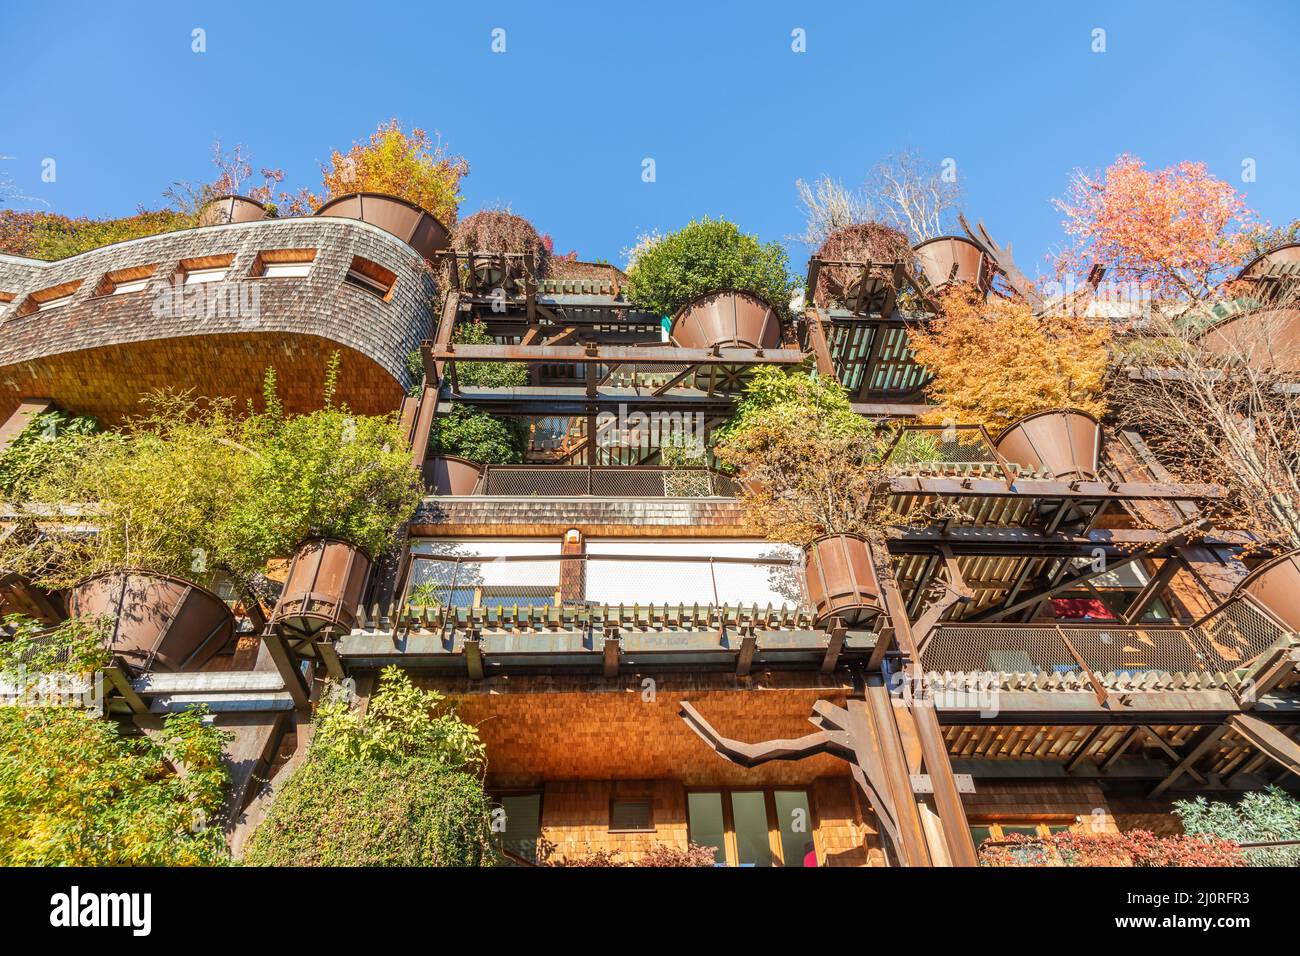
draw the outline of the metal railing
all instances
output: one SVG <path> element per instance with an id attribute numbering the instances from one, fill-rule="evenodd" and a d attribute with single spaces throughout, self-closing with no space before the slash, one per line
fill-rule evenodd
<path id="1" fill-rule="evenodd" d="M 921 669 L 931 673 L 973 673 L 1027 675 L 1120 675 L 1228 674 L 1247 665 L 1288 634 L 1286 630 L 1246 601 L 1231 601 L 1196 623 L 1187 626 L 1097 625 L 1038 623 L 1022 625 L 940 625 L 921 652 Z"/>
<path id="2" fill-rule="evenodd" d="M 571 466 L 487 465 L 478 494 L 487 496 L 538 497 L 565 497 L 586 496 L 609 497 L 736 497 L 736 482 L 729 477 L 706 468 L 671 468 L 648 466 L 585 467 Z"/>

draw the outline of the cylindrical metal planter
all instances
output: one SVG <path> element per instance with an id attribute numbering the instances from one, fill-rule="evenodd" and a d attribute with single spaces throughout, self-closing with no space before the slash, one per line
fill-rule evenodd
<path id="1" fill-rule="evenodd" d="M 1054 409 L 1025 416 L 1006 427 L 995 442 L 996 451 L 1008 461 L 1037 471 L 1045 469 L 1056 479 L 1095 479 L 1099 470 L 1103 435 L 1100 422 L 1090 414 L 1074 409 Z"/>
<path id="2" fill-rule="evenodd" d="M 236 626 L 235 617 L 222 599 L 205 588 L 181 578 L 138 569 L 99 573 L 80 582 L 72 590 L 69 608 L 70 616 L 93 619 L 107 617 L 113 620 L 107 644 L 109 650 L 135 671 L 187 671 L 199 669 L 233 638 Z"/>
<path id="3" fill-rule="evenodd" d="M 757 296 L 748 293 L 724 291 L 708 293 L 695 298 L 680 309 L 673 320 L 671 334 L 680 346 L 688 348 L 736 347 L 747 348 L 779 348 L 783 340 L 780 318 L 772 306 Z"/>
<path id="4" fill-rule="evenodd" d="M 289 638 L 297 651 L 308 656 L 313 653 L 311 642 L 324 632 L 330 630 L 337 634 L 349 632 L 353 628 L 371 565 L 371 558 L 359 547 L 337 538 L 310 538 L 299 545 L 290 564 L 287 580 L 271 621 L 272 626 Z"/>
<path id="5" fill-rule="evenodd" d="M 448 496 L 462 496 L 475 494 L 483 472 L 483 465 L 457 456 L 436 456 L 427 460 L 424 467 L 424 478 L 426 488 L 432 489 L 433 494 Z"/>
<path id="6" fill-rule="evenodd" d="M 430 213 L 417 205 L 397 197 L 376 193 L 353 193 L 337 197 L 321 206 L 316 212 L 316 216 L 332 216 L 358 219 L 372 224 L 398 237 L 426 259 L 432 259 L 436 253 L 450 247 L 450 234 L 446 227 Z"/>
<path id="7" fill-rule="evenodd" d="M 227 195 L 212 199 L 203 205 L 199 213 L 199 226 L 206 226 L 257 221 L 267 219 L 267 211 L 263 204 L 247 197 L 235 195 Z"/>
<path id="8" fill-rule="evenodd" d="M 1266 608 L 1291 631 L 1300 633 L 1300 549 L 1273 559 L 1259 566 L 1240 582 L 1234 592 L 1234 596 L 1248 595 L 1255 601 Z"/>
<path id="9" fill-rule="evenodd" d="M 917 245 L 914 249 L 920 271 L 932 290 L 941 290 L 954 283 L 964 283 L 972 285 L 983 291 L 987 291 L 992 278 L 991 270 L 982 250 L 968 239 L 954 236 L 944 236 L 928 240 Z"/>
<path id="10" fill-rule="evenodd" d="M 879 584 L 869 544 L 862 536 L 851 534 L 826 535 L 805 546 L 807 589 L 819 624 L 824 625 L 833 617 L 839 617 L 850 628 L 863 627 L 875 619 L 882 610 Z"/>

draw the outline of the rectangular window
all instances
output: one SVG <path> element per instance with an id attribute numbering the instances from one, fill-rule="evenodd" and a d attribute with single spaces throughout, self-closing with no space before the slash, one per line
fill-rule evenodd
<path id="1" fill-rule="evenodd" d="M 409 593 L 410 602 L 425 607 L 444 605 L 461 607 L 537 606 L 554 605 L 560 586 L 560 539 L 425 539 L 412 542 L 410 550 L 413 559 Z M 439 558 L 435 560 L 422 559 L 422 555 Z"/>
<path id="2" fill-rule="evenodd" d="M 316 249 L 282 249 L 262 251 L 256 256 L 251 273 L 253 277 L 272 278 L 306 277 L 310 272 L 316 255 Z"/>
<path id="3" fill-rule="evenodd" d="M 23 316 L 45 311 L 67 304 L 80 287 L 82 279 L 68 281 L 64 283 L 34 292 L 28 295 L 18 309 L 17 314 Z"/>
<path id="4" fill-rule="evenodd" d="M 689 842 L 713 848 L 717 865 L 764 867 L 814 867 L 818 865 L 810 800 L 807 791 L 799 789 L 689 791 L 687 797 Z"/>
<path id="5" fill-rule="evenodd" d="M 611 801 L 610 819 L 609 832 L 629 832 L 654 831 L 651 799 L 615 799 Z"/>
<path id="6" fill-rule="evenodd" d="M 623 556 L 588 561 L 585 599 L 592 602 L 616 605 L 654 604 L 745 605 L 799 607 L 802 603 L 802 585 L 797 564 L 767 564 L 764 560 L 799 561 L 799 549 L 768 541 L 680 539 L 589 539 L 587 554 Z"/>
<path id="7" fill-rule="evenodd" d="M 689 841 L 694 844 L 714 848 L 715 865 L 722 866 L 727 865 L 726 840 L 726 832 L 723 809 L 722 794 L 718 792 L 690 792 L 688 796 L 688 823 Z"/>
<path id="8" fill-rule="evenodd" d="M 178 265 L 178 274 L 183 285 L 193 285 L 224 281 L 234 259 L 233 253 L 182 260 Z"/>
<path id="9" fill-rule="evenodd" d="M 128 294 L 144 290 L 157 268 L 156 264 L 152 264 L 112 271 L 105 274 L 96 287 L 94 294 L 98 297 Z"/>
<path id="10" fill-rule="evenodd" d="M 542 794 L 538 792 L 503 794 L 498 800 L 503 816 L 504 829 L 500 831 L 503 849 L 530 862 L 536 862 L 541 828 L 541 804 Z"/>
<path id="11" fill-rule="evenodd" d="M 362 289 L 386 300 L 391 296 L 396 280 L 395 273 L 363 257 L 357 256 L 353 258 L 345 277 L 345 283 Z"/>

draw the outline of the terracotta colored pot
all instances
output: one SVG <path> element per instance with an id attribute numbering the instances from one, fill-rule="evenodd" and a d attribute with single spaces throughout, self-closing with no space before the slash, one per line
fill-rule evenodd
<path id="1" fill-rule="evenodd" d="M 65 600 L 61 594 L 49 591 L 32 583 L 26 576 L 10 572 L 0 574 L 0 615 L 22 615 L 49 626 L 57 625 L 67 617 Z"/>
<path id="2" fill-rule="evenodd" d="M 1300 263 L 1300 243 L 1288 243 L 1266 252 L 1258 256 L 1245 266 L 1238 275 L 1238 279 L 1248 279 L 1259 278 L 1265 274 L 1275 265 L 1294 263 Z"/>
<path id="3" fill-rule="evenodd" d="M 996 452 L 1009 461 L 1036 470 L 1046 468 L 1055 479 L 1094 479 L 1098 474 L 1102 441 L 1102 428 L 1097 419 L 1085 412 L 1069 409 L 1055 409 L 1025 416 L 1008 426 L 995 441 Z"/>
<path id="4" fill-rule="evenodd" d="M 708 349 L 714 346 L 752 348 L 779 348 L 783 340 L 780 318 L 774 309 L 759 297 L 743 292 L 714 292 L 698 296 L 680 309 L 672 321 L 671 336 L 683 347 Z"/>
<path id="5" fill-rule="evenodd" d="M 331 628 L 335 634 L 349 632 L 353 628 L 371 565 L 371 558 L 359 547 L 336 538 L 309 538 L 299 545 L 290 564 L 287 579 L 270 624 L 290 639 L 293 649 L 307 656 L 314 653 L 310 643 Z"/>
<path id="6" fill-rule="evenodd" d="M 199 226 L 206 226 L 257 221 L 268 218 L 266 209 L 261 203 L 246 197 L 235 195 L 228 195 L 215 198 L 204 204 L 199 214 Z"/>
<path id="7" fill-rule="evenodd" d="M 1245 594 L 1267 609 L 1293 632 L 1300 633 L 1300 549 L 1273 559 L 1254 569 L 1234 590 L 1234 596 Z"/>
<path id="8" fill-rule="evenodd" d="M 483 472 L 483 466 L 475 462 L 456 456 L 436 456 L 427 460 L 424 467 L 425 488 L 430 488 L 435 495 L 452 496 L 460 496 L 473 495 L 478 488 Z"/>
<path id="9" fill-rule="evenodd" d="M 1261 308 L 1242 313 L 1210 327 L 1200 334 L 1197 341 L 1205 350 L 1224 358 L 1242 360 L 1253 368 L 1286 371 L 1300 371 L 1300 308 Z"/>
<path id="10" fill-rule="evenodd" d="M 954 236 L 946 236 L 927 240 L 914 247 L 919 269 L 932 290 L 939 290 L 953 283 L 961 282 L 973 285 L 983 291 L 988 291 L 992 276 L 989 265 L 981 249 L 968 239 Z"/>
<path id="11" fill-rule="evenodd" d="M 868 624 L 881 613 L 880 589 L 869 545 L 865 538 L 858 535 L 841 534 L 824 536 L 805 546 L 807 588 L 819 625 L 824 625 L 833 617 L 840 617 L 848 627 L 857 628 Z"/>
<path id="12" fill-rule="evenodd" d="M 400 198 L 376 193 L 353 193 L 338 197 L 322 205 L 316 212 L 316 216 L 331 216 L 358 219 L 372 224 L 398 237 L 426 259 L 432 259 L 437 252 L 450 247 L 450 234 L 446 227 L 430 213 L 415 204 Z"/>
<path id="13" fill-rule="evenodd" d="M 128 570 L 98 574 L 80 582 L 72 590 L 69 610 L 72 617 L 114 618 L 108 649 L 137 672 L 154 670 L 168 672 L 197 670 L 233 639 L 236 623 L 233 614 L 222 599 L 207 589 L 181 578 L 140 570 Z"/>

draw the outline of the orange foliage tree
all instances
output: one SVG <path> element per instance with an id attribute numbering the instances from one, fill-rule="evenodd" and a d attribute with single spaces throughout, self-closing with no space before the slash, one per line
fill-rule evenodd
<path id="1" fill-rule="evenodd" d="M 937 408 L 924 417 L 928 423 L 957 424 L 982 424 L 995 433 L 1020 416 L 1057 407 L 1077 408 L 1099 416 L 1106 410 L 1102 390 L 1109 355 L 1110 327 L 1075 314 L 1035 315 L 1027 301 L 993 298 L 986 300 L 969 287 L 957 287 L 941 297 L 941 316 L 909 331 L 916 359 L 934 375 L 927 389 Z"/>
<path id="2" fill-rule="evenodd" d="M 459 189 L 460 180 L 469 173 L 469 163 L 462 157 L 450 154 L 441 142 L 433 140 L 422 128 L 412 128 L 409 133 L 403 131 L 397 119 L 379 126 L 366 143 L 355 143 L 347 153 L 332 152 L 329 163 L 322 167 L 325 198 L 303 197 L 315 205 L 334 197 L 354 192 L 377 192 L 398 196 L 424 208 L 449 227 L 455 223 L 462 198 Z"/>
<path id="3" fill-rule="evenodd" d="M 1185 161 L 1163 170 L 1148 170 L 1139 158 L 1124 154 L 1100 175 L 1075 170 L 1065 196 L 1053 202 L 1065 216 L 1063 226 L 1072 243 L 1057 259 L 1060 273 L 1086 274 L 1094 263 L 1107 266 L 1109 280 L 1135 282 L 1152 298 L 1201 302 L 1213 298 L 1219 285 L 1249 258 L 1262 227 L 1235 188 L 1211 175 L 1204 164 Z"/>

